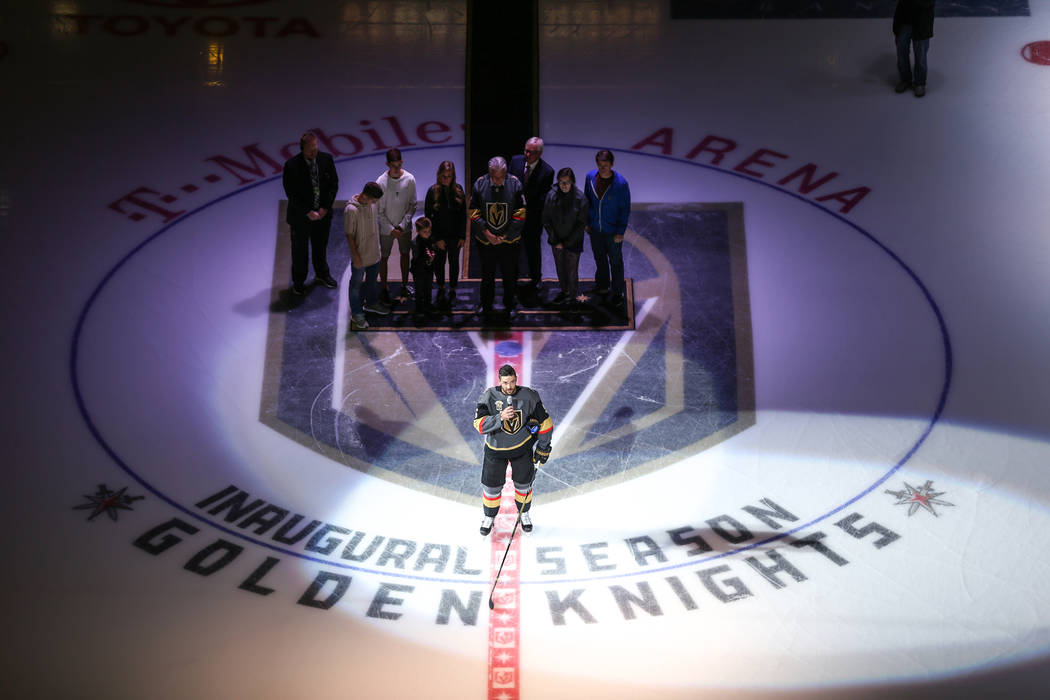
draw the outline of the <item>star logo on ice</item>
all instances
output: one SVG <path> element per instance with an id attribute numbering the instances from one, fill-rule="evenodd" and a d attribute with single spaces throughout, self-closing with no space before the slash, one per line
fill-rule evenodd
<path id="1" fill-rule="evenodd" d="M 921 507 L 936 516 L 940 515 L 934 510 L 933 505 L 948 506 L 954 506 L 954 504 L 937 498 L 945 493 L 932 490 L 932 480 L 927 480 L 923 486 L 916 488 L 905 482 L 905 489 L 899 491 L 885 490 L 888 494 L 892 495 L 898 499 L 894 505 L 908 505 L 908 517 L 912 515 Z"/>
<path id="2" fill-rule="evenodd" d="M 88 502 L 73 507 L 73 509 L 82 510 L 90 509 L 94 512 L 86 519 L 90 521 L 102 513 L 108 514 L 111 520 L 116 521 L 118 517 L 118 510 L 134 510 L 130 505 L 133 501 L 145 499 L 145 496 L 130 496 L 125 494 L 127 487 L 123 487 L 118 491 L 112 491 L 104 484 L 99 484 L 95 494 L 85 494 L 84 497 Z"/>

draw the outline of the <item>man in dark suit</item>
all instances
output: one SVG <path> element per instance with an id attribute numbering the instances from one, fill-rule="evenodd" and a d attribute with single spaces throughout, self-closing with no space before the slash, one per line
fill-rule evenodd
<path id="1" fill-rule="evenodd" d="M 541 158 L 544 144 L 543 140 L 538 137 L 532 137 L 526 142 L 523 155 L 514 155 L 507 171 L 522 183 L 526 207 L 526 217 L 523 235 L 523 250 L 529 273 L 530 283 L 524 294 L 524 300 L 532 304 L 539 304 L 539 288 L 542 278 L 541 266 L 542 262 L 541 242 L 544 204 L 548 193 L 552 188 L 554 177 L 554 169 Z"/>
<path id="2" fill-rule="evenodd" d="M 317 136 L 311 132 L 306 132 L 300 139 L 300 153 L 286 162 L 283 169 L 283 186 L 288 200 L 286 220 L 291 230 L 292 270 L 292 292 L 300 296 L 304 294 L 311 246 L 314 271 L 316 280 L 332 290 L 338 286 L 336 280 L 331 276 L 327 260 L 327 247 L 332 217 L 332 208 L 338 188 L 338 177 L 332 156 L 327 153 L 319 152 Z"/>

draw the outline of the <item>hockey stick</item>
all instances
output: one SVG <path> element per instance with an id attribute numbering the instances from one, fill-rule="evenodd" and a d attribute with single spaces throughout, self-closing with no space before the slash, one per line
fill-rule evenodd
<path id="1" fill-rule="evenodd" d="M 491 589 L 488 604 L 490 610 L 494 610 L 494 602 L 493 597 L 495 588 L 497 584 L 510 549 L 513 538 L 520 523 L 524 506 L 524 502 L 518 512 L 518 515 L 507 543 L 507 548 Z M 531 488 L 529 492 L 531 495 Z"/>

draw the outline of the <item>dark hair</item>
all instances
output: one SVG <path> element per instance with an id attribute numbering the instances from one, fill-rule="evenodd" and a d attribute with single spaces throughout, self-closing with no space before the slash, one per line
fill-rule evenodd
<path id="1" fill-rule="evenodd" d="M 427 229 L 432 228 L 432 223 L 430 219 L 424 216 L 425 217 L 421 217 L 414 222 L 415 229 L 418 231 L 425 228 Z"/>
<path id="2" fill-rule="evenodd" d="M 499 377 L 510 376 L 517 376 L 515 370 L 512 366 L 508 364 L 504 364 L 499 368 L 498 373 Z"/>
<path id="3" fill-rule="evenodd" d="M 456 172 L 454 163 L 448 160 L 445 160 L 440 163 L 437 169 L 436 175 L 436 179 L 440 178 L 443 172 L 447 170 L 452 172 L 452 180 L 450 184 L 456 184 Z"/>
<path id="4" fill-rule="evenodd" d="M 559 180 L 564 177 L 569 177 L 573 185 L 575 186 L 576 180 L 574 173 L 572 169 L 568 167 L 564 167 L 558 171 L 556 180 Z"/>
<path id="5" fill-rule="evenodd" d="M 595 159 L 597 161 L 607 161 L 614 164 L 614 155 L 610 150 L 606 149 L 602 149 L 597 152 Z"/>
<path id="6" fill-rule="evenodd" d="M 439 164 L 436 175 L 436 179 L 440 178 L 443 172 L 447 171 L 451 172 L 452 178 L 449 185 L 450 194 L 456 205 L 463 206 L 465 199 L 465 194 L 462 188 L 457 184 L 456 177 L 455 164 L 448 160 L 444 160 Z M 441 185 L 437 181 L 431 188 L 434 193 L 434 209 L 439 211 L 443 203 L 441 196 Z"/>
<path id="7" fill-rule="evenodd" d="M 317 139 L 316 135 L 312 132 L 306 132 L 302 134 L 299 143 L 300 151 L 304 150 L 307 141 L 316 141 Z"/>
<path id="8" fill-rule="evenodd" d="M 386 156 L 386 162 L 388 163 L 395 162 L 403 160 L 402 155 L 399 149 L 395 148 L 392 148 L 387 151 Z"/>
<path id="9" fill-rule="evenodd" d="M 375 182 L 367 182 L 364 186 L 361 193 L 366 195 L 374 199 L 380 199 L 383 195 L 383 189 Z"/>

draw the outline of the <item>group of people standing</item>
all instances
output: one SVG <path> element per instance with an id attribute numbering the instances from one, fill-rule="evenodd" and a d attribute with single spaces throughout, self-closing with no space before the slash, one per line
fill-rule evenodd
<path id="1" fill-rule="evenodd" d="M 432 283 L 436 278 L 439 300 L 444 296 L 447 263 L 450 299 L 454 299 L 459 278 L 459 253 L 466 239 L 468 199 L 456 179 L 454 163 L 443 161 L 438 167 L 435 184 L 426 191 L 423 216 L 412 221 L 417 207 L 415 179 L 404 167 L 400 150 L 391 148 L 386 155 L 387 171 L 348 200 L 343 221 L 351 259 L 349 291 L 352 331 L 368 329 L 365 313 L 390 314 L 387 264 L 396 240 L 402 275 L 401 299 L 407 298 L 409 271 L 415 283 L 415 314 L 432 313 Z M 499 369 L 499 385 L 487 388 L 478 399 L 473 426 L 484 438 L 482 535 L 489 535 L 498 509 L 507 463 L 511 465 L 520 524 L 525 531 L 531 531 L 532 484 L 537 471 L 550 455 L 553 424 L 536 391 L 519 385 L 514 367 L 506 364 Z M 291 230 L 293 295 L 304 295 L 308 261 L 311 255 L 317 282 L 330 289 L 339 286 L 329 270 L 326 253 L 338 180 L 332 156 L 319 151 L 317 137 L 308 131 L 300 138 L 300 153 L 285 163 L 282 182 L 288 199 L 286 218 Z M 483 266 L 506 259 L 515 274 L 509 286 L 513 291 L 516 275 L 518 247 L 526 212 L 521 182 L 508 174 L 502 157 L 490 162 L 489 174 L 478 179 L 472 191 L 471 218 L 484 206 L 484 226 L 471 228 L 484 239 Z M 534 207 L 548 227 L 555 250 L 576 249 L 573 268 L 578 260 L 588 208 L 570 169 L 560 171 L 558 187 L 545 194 L 544 207 Z M 521 176 L 528 184 L 531 170 L 542 181 L 544 168 L 537 168 L 543 142 L 531 138 Z M 490 304 L 495 280 L 490 275 L 487 286 Z M 557 252 L 560 280 L 565 258 Z M 532 280 L 541 281 L 537 259 Z M 387 296 L 382 300 L 379 282 Z M 611 184 L 598 188 L 607 192 Z"/>
<path id="2" fill-rule="evenodd" d="M 481 263 L 480 313 L 493 315 L 496 272 L 502 279 L 504 313 L 513 314 L 517 301 L 518 262 L 521 256 L 519 248 L 524 247 L 528 281 L 523 291 L 533 304 L 538 303 L 542 278 L 541 240 L 544 232 L 551 247 L 559 283 L 559 294 L 550 301 L 556 305 L 573 306 L 579 300 L 578 270 L 585 234 L 589 234 L 596 267 L 593 293 L 606 298 L 613 309 L 626 314 L 622 245 L 630 214 L 630 188 L 625 178 L 613 170 L 614 155 L 604 148 L 596 153 L 596 169 L 587 174 L 582 192 L 570 167 L 561 168 L 557 173 L 542 157 L 544 143 L 538 136 L 526 141 L 523 154 L 514 156 L 509 164 L 501 157 L 493 157 L 488 164 L 488 173 L 475 180 L 470 197 L 471 236 L 479 246 Z"/>
<path id="3" fill-rule="evenodd" d="M 368 329 L 365 312 L 388 315 L 395 301 L 403 302 L 415 293 L 417 315 L 433 314 L 433 279 L 437 281 L 437 304 L 445 303 L 446 261 L 450 291 L 449 300 L 454 300 L 459 277 L 459 257 L 465 240 L 467 203 L 463 188 L 456 181 L 455 164 L 445 160 L 439 165 L 435 183 L 426 191 L 423 217 L 413 220 L 418 207 L 415 176 L 403 168 L 403 156 L 398 148 L 386 152 L 386 170 L 374 181 L 366 182 L 361 191 L 349 198 L 344 213 L 344 227 L 351 258 L 349 293 L 352 331 Z M 292 295 L 304 296 L 308 265 L 312 258 L 316 281 L 329 289 L 338 286 L 329 269 L 326 253 L 338 180 L 332 155 L 319 151 L 317 136 L 309 131 L 300 138 L 300 153 L 287 161 L 283 169 L 283 183 L 288 202 L 286 220 L 291 232 L 292 272 Z M 400 290 L 393 296 L 390 291 L 389 262 L 396 242 L 401 278 Z M 410 272 L 416 289 L 409 283 Z"/>
<path id="4" fill-rule="evenodd" d="M 350 302 L 352 331 L 368 329 L 365 311 L 383 315 L 391 313 L 387 262 L 397 241 L 402 284 L 397 299 L 404 302 L 412 291 L 407 280 L 413 275 L 416 317 L 435 315 L 434 305 L 455 301 L 461 251 L 466 240 L 468 206 L 471 236 L 481 251 L 481 313 L 492 315 L 497 271 L 502 279 L 504 308 L 509 315 L 515 310 L 519 259 L 523 245 L 529 274 L 525 294 L 538 299 L 542 276 L 541 236 L 545 230 L 554 258 L 560 289 L 552 304 L 573 304 L 579 296 L 578 265 L 587 233 L 596 265 L 594 294 L 607 296 L 611 307 L 623 309 L 626 300 L 622 246 L 630 212 L 630 188 L 625 178 L 613 169 L 614 157 L 610 150 L 599 150 L 595 156 L 596 168 L 586 175 L 582 192 L 570 167 L 555 170 L 542 159 L 543 141 L 535 136 L 526 142 L 523 154 L 514 156 L 509 165 L 501 156 L 490 159 L 487 173 L 474 181 L 468 201 L 451 161 L 442 161 L 424 202 L 424 216 L 413 221 L 417 206 L 416 183 L 396 148 L 386 152 L 386 171 L 350 199 L 345 209 L 344 226 L 351 255 Z M 481 536 L 490 534 L 499 506 L 507 467 L 510 463 L 520 524 L 527 533 L 533 529 L 530 511 L 534 476 L 550 456 L 553 424 L 536 390 L 518 385 L 515 369 L 506 364 L 499 369 L 499 385 L 484 389 L 475 407 L 474 428 L 484 439 Z M 308 132 L 300 140 L 300 153 L 284 165 L 283 183 L 288 200 L 286 220 L 291 229 L 292 294 L 303 295 L 311 251 L 316 280 L 329 289 L 338 286 L 327 265 L 326 251 L 338 179 L 331 154 L 319 152 L 316 135 Z M 918 97 L 925 95 L 927 51 L 933 23 L 933 0 L 899 0 L 894 22 L 900 80 L 897 93 L 911 88 Z M 908 49 L 913 49 L 916 65 L 913 73 Z M 432 300 L 433 282 L 437 281 L 437 298 Z M 449 293 L 445 294 L 447 264 Z"/>
<path id="5" fill-rule="evenodd" d="M 393 148 L 386 153 L 387 170 L 375 181 L 366 183 L 361 192 L 351 197 L 344 213 L 344 228 L 351 254 L 351 275 L 349 287 L 352 331 L 368 329 L 365 312 L 388 316 L 394 301 L 403 302 L 415 294 L 415 317 L 420 321 L 437 315 L 433 298 L 433 281 L 437 280 L 437 304 L 445 303 L 446 260 L 451 291 L 449 299 L 454 301 L 459 277 L 459 252 L 465 239 L 466 199 L 462 187 L 456 182 L 455 165 L 445 160 L 439 165 L 435 183 L 427 191 L 424 202 L 425 215 L 412 221 L 418 205 L 414 175 L 403 169 L 403 158 L 399 149 Z M 396 241 L 401 274 L 401 288 L 395 297 L 390 294 L 388 263 Z M 409 272 L 415 284 L 414 291 L 409 282 Z"/>
<path id="6" fill-rule="evenodd" d="M 440 309 L 455 302 L 460 270 L 460 256 L 468 231 L 479 248 L 481 267 L 480 303 L 477 311 L 487 318 L 493 316 L 496 274 L 502 279 L 504 313 L 512 317 L 517 305 L 519 262 L 523 246 L 528 278 L 522 293 L 532 305 L 539 304 L 542 281 L 542 239 L 544 230 L 553 254 L 560 290 L 550 303 L 570 307 L 579 301 L 578 267 L 585 237 L 589 233 L 596 266 L 594 294 L 607 298 L 610 308 L 626 314 L 622 244 L 630 213 L 630 188 L 625 178 L 613 169 L 614 155 L 608 150 L 597 151 L 595 169 L 587 174 L 582 192 L 571 168 L 554 169 L 542 159 L 543 140 L 535 136 L 525 143 L 524 153 L 513 157 L 509 165 L 502 156 L 490 159 L 487 174 L 476 179 L 468 197 L 456 180 L 455 165 L 443 160 L 424 198 L 424 216 L 414 220 L 418 205 L 415 177 L 404 168 L 400 149 L 390 149 L 386 155 L 386 170 L 349 199 L 344 214 L 344 227 L 351 258 L 349 293 L 352 331 L 368 329 L 365 313 L 388 315 L 394 302 L 403 302 L 414 296 L 416 321 L 440 316 Z M 338 287 L 325 258 L 338 180 L 332 155 L 319 151 L 317 136 L 307 131 L 300 139 L 300 153 L 285 163 L 282 182 L 288 199 L 286 220 L 291 230 L 292 294 L 303 295 L 311 258 L 317 283 L 329 288 Z M 391 295 L 388 268 L 396 241 L 402 284 L 397 295 Z"/>

